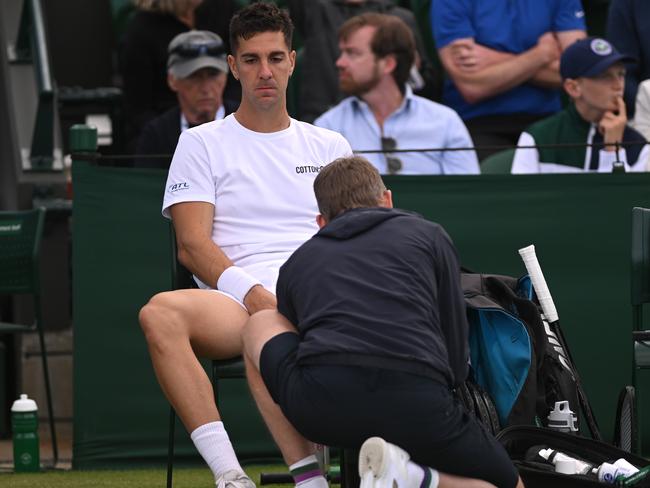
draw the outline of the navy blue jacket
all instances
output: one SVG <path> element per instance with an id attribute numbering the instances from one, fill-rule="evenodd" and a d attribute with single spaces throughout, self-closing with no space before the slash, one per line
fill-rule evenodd
<path id="1" fill-rule="evenodd" d="M 179 138 L 181 133 L 180 107 L 176 105 L 161 115 L 149 121 L 144 127 L 137 141 L 136 152 L 137 155 L 167 155 L 161 157 L 151 158 L 135 158 L 134 167 L 145 168 L 159 168 L 168 170 Z M 227 99 L 223 99 L 223 103 L 225 110 L 225 116 L 237 110 L 238 104 Z"/>
<path id="2" fill-rule="evenodd" d="M 281 268 L 277 286 L 278 310 L 298 328 L 301 340 L 298 350 L 298 364 L 354 365 L 376 367 L 425 375 L 451 387 L 465 380 L 467 374 L 468 332 L 457 254 L 449 237 L 441 226 L 412 213 L 396 209 L 365 208 L 350 210 L 337 217 L 299 248 Z"/>

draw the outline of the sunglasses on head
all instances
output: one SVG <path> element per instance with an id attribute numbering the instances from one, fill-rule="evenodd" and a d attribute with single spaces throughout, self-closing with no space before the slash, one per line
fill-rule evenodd
<path id="1" fill-rule="evenodd" d="M 210 56 L 217 57 L 226 54 L 225 47 L 222 42 L 211 41 L 213 42 L 201 43 L 183 43 L 173 48 L 170 52 L 170 54 L 177 54 L 182 57 L 191 58 L 202 56 Z"/>
<path id="2" fill-rule="evenodd" d="M 396 140 L 391 137 L 381 137 L 381 147 L 385 154 L 389 174 L 395 174 L 401 171 L 403 167 L 403 164 L 400 158 L 399 158 L 388 153 L 395 150 L 397 146 Z"/>

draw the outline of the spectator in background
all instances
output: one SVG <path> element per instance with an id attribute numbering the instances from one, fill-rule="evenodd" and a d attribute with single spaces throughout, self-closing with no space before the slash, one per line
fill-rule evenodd
<path id="1" fill-rule="evenodd" d="M 178 35 L 169 43 L 168 70 L 167 81 L 171 90 L 176 93 L 178 104 L 147 123 L 139 136 L 136 153 L 140 155 L 148 154 L 169 155 L 169 157 L 136 159 L 136 167 L 144 167 L 168 169 L 174 151 L 179 137 L 182 131 L 200 124 L 222 118 L 235 110 L 237 103 L 223 99 L 228 71 L 227 55 L 223 41 L 218 35 L 208 31 L 190 31 Z"/>
<path id="2" fill-rule="evenodd" d="M 649 148 L 643 136 L 627 125 L 626 105 L 623 99 L 625 80 L 625 63 L 630 58 L 618 52 L 608 41 L 598 38 L 588 38 L 573 43 L 562 55 L 560 68 L 564 89 L 574 103 L 562 111 L 529 127 L 520 137 L 518 145 L 523 146 L 542 144 L 565 144 L 586 143 L 594 147 L 543 147 L 536 149 L 517 149 L 513 160 L 512 173 L 611 172 L 617 159 L 624 163 L 627 171 L 645 171 Z M 617 150 L 615 143 L 631 143 Z"/>
<path id="3" fill-rule="evenodd" d="M 339 73 L 339 85 L 342 92 L 350 96 L 318 118 L 314 124 L 342 133 L 355 150 L 388 150 L 401 149 L 473 147 L 467 130 L 459 116 L 452 109 L 413 94 L 407 80 L 415 55 L 415 43 L 412 33 L 404 22 L 395 16 L 375 13 L 366 13 L 350 19 L 344 23 L 339 32 L 340 56 L 336 62 Z M 382 174 L 472 174 L 480 171 L 474 150 L 467 151 L 421 152 L 368 154 L 367 158 Z"/>
<path id="4" fill-rule="evenodd" d="M 644 80 L 650 78 L 650 2 L 646 0 L 612 0 L 610 5 L 607 22 L 607 38 L 619 51 L 634 58 L 637 62 L 628 64 L 624 99 L 629 111 L 630 118 L 634 116 L 635 110 L 635 103 L 639 84 Z"/>
<path id="5" fill-rule="evenodd" d="M 342 99 L 343 95 L 339 89 L 335 62 L 339 55 L 337 40 L 338 29 L 348 18 L 367 12 L 376 12 L 394 15 L 406 22 L 416 39 L 418 58 L 417 62 L 418 68 L 414 68 L 412 82 L 417 93 L 432 99 L 437 99 L 441 90 L 441 76 L 434 72 L 425 50 L 413 13 L 407 9 L 395 6 L 392 0 L 287 0 L 292 19 L 303 42 L 304 50 L 299 63 L 300 76 L 298 110 L 298 118 L 311 122 Z"/>
<path id="6" fill-rule="evenodd" d="M 514 145 L 521 131 L 533 122 L 561 109 L 559 88 L 561 81 L 558 69 L 560 53 L 577 39 L 585 36 L 584 12 L 579 0 L 464 0 L 433 0 L 430 12 L 433 32 L 441 61 L 450 78 L 446 81 L 443 101 L 456 110 L 465 121 L 476 146 L 491 145 Z M 499 150 L 479 150 L 480 160 Z"/>
<path id="7" fill-rule="evenodd" d="M 119 57 L 125 99 L 126 131 L 127 151 L 134 151 L 138 136 L 146 122 L 177 104 L 176 94 L 167 85 L 167 49 L 170 42 L 177 34 L 193 29 L 207 30 L 218 33 L 223 40 L 228 38 L 228 23 L 235 11 L 237 6 L 234 0 L 133 0 L 136 7 L 135 13 L 127 26 L 120 44 Z M 237 94 L 233 94 L 232 99 L 238 99 Z"/>

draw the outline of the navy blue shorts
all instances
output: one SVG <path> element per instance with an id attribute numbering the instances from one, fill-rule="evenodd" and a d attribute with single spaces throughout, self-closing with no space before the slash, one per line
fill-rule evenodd
<path id="1" fill-rule="evenodd" d="M 415 462 L 435 468 L 441 472 L 486 480 L 501 488 L 515 487 L 519 475 L 505 450 L 485 428 L 466 412 L 463 406 L 449 388 L 426 377 L 376 368 L 352 366 L 296 365 L 296 357 L 299 335 L 287 332 L 274 337 L 261 349 L 260 370 L 268 390 L 287 418 L 304 437 L 316 443 L 346 448 L 358 448 L 368 437 L 379 436 L 407 451 Z"/>

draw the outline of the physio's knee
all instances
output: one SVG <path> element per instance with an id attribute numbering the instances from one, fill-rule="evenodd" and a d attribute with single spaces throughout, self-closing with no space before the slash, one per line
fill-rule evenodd
<path id="1" fill-rule="evenodd" d="M 152 297 L 146 305 L 142 307 L 139 313 L 139 319 L 140 325 L 148 342 L 156 341 L 167 338 L 182 332 L 182 329 L 178 312 L 173 305 L 173 299 L 170 292 L 163 292 Z"/>

